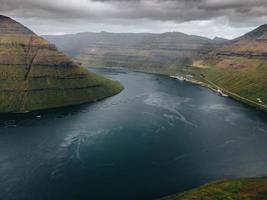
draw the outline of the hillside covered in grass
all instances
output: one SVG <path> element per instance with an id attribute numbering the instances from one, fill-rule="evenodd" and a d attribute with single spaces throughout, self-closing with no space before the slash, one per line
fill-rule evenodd
<path id="1" fill-rule="evenodd" d="M 36 110 L 67 106 L 90 102 L 108 97 L 118 93 L 122 90 L 122 86 L 116 82 L 94 74 L 72 62 L 70 58 L 57 50 L 56 46 L 51 44 L 44 39 L 36 35 L 31 31 L 19 23 L 5 16 L 0 16 L 0 112 L 24 112 Z"/>
<path id="2" fill-rule="evenodd" d="M 173 195 L 162 198 L 161 200 L 263 200 L 267 199 L 267 178 L 252 178 L 244 179 L 228 180 L 214 182 L 186 192 Z"/>
<path id="3" fill-rule="evenodd" d="M 138 71 L 170 75 L 181 74 L 185 75 L 190 74 L 195 76 L 193 78 L 204 83 L 205 85 L 214 89 L 220 89 L 237 100 L 258 108 L 263 110 L 267 110 L 267 31 L 267 25 L 263 25 L 257 29 L 237 39 L 230 41 L 218 38 L 211 40 L 207 38 L 179 33 L 149 34 L 119 34 L 103 32 L 99 33 L 82 33 L 70 35 L 56 36 L 44 36 L 50 41 L 57 44 L 62 51 L 75 57 L 76 60 L 89 67 L 123 67 Z"/>
<path id="4" fill-rule="evenodd" d="M 267 25 L 264 25 L 251 32 L 224 45 L 220 48 L 216 49 L 199 60 L 194 63 L 195 71 L 199 71 L 206 80 L 212 84 L 216 85 L 224 90 L 234 93 L 236 98 L 245 102 L 246 103 L 254 105 L 263 109 L 267 109 L 266 104 L 267 106 Z M 238 98 L 240 96 L 245 99 Z"/>

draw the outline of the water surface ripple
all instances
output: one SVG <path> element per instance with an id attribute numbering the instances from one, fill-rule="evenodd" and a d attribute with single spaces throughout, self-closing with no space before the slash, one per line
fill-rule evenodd
<path id="1" fill-rule="evenodd" d="M 99 69 L 96 72 L 113 78 L 123 83 L 125 90 L 120 94 L 100 102 L 67 108 L 36 112 L 24 115 L 0 115 L 0 199 L 7 200 L 37 200 L 119 199 L 135 200 L 152 199 L 176 192 L 183 191 L 207 182 L 211 180 L 244 176 L 262 176 L 267 175 L 267 114 L 258 111 L 228 98 L 221 97 L 205 88 L 171 79 L 164 76 L 145 74 L 127 71 Z"/>

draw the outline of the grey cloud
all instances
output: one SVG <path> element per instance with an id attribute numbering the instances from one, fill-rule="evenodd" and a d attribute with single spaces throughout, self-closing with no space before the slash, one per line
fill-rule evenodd
<path id="1" fill-rule="evenodd" d="M 86 18 L 90 20 L 95 19 L 144 19 L 164 21 L 169 21 L 182 22 L 196 20 L 205 20 L 223 16 L 227 17 L 231 23 L 239 23 L 240 20 L 245 20 L 249 23 L 252 23 L 267 16 L 267 0 L 182 0 L 78 0 L 74 1 L 60 0 L 55 1 L 51 0 L 0 0 L 0 12 L 23 18 L 32 17 L 41 17 L 65 19 L 72 18 Z M 261 8 L 260 12 L 257 8 Z"/>
<path id="2" fill-rule="evenodd" d="M 98 19 L 121 19 L 139 19 L 143 18 L 152 20 L 184 22 L 186 21 L 210 19 L 222 16 L 229 18 L 230 22 L 235 23 L 242 19 L 252 23 L 258 18 L 262 18 L 267 16 L 267 0 L 183 0 L 79 0 L 73 1 L 59 0 L 55 1 L 51 0 L 0 0 L 1 5 L 0 12 L 12 15 L 18 17 L 29 17 L 66 18 L 79 18 Z M 259 12 L 256 8 L 260 7 L 263 11 Z M 89 8 L 94 6 L 99 9 L 97 10 Z"/>
<path id="3" fill-rule="evenodd" d="M 189 23 L 196 20 L 203 21 L 208 20 L 215 21 L 219 18 L 223 18 L 228 25 L 234 27 L 254 27 L 267 22 L 267 0 L 0 0 L 0 14 L 9 15 L 16 18 L 22 19 L 23 21 L 27 20 L 44 21 L 56 21 L 65 23 L 63 24 L 81 22 L 93 24 L 107 24 L 120 27 L 135 23 L 137 27 L 144 19 L 150 24 L 161 22 L 166 23 L 172 22 L 173 26 L 183 23 Z"/>

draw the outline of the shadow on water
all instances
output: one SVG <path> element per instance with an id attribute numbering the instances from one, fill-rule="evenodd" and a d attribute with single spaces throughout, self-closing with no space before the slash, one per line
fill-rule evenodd
<path id="1" fill-rule="evenodd" d="M 70 106 L 59 108 L 48 109 L 44 110 L 34 111 L 26 113 L 0 113 L 0 127 L 13 128 L 11 127 L 15 128 L 17 124 L 21 124 L 23 121 L 28 120 L 37 120 L 43 118 L 63 118 L 70 115 L 75 115 L 83 112 L 91 106 L 98 102 L 93 102 L 95 103 L 87 103 L 78 105 Z M 106 100 L 101 100 L 104 101 Z"/>

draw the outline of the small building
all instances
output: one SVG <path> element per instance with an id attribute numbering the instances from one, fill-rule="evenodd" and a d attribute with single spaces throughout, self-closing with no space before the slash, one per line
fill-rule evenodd
<path id="1" fill-rule="evenodd" d="M 186 75 L 185 77 L 187 80 L 192 81 L 193 80 L 193 76 L 191 75 Z"/>
<path id="2" fill-rule="evenodd" d="M 257 100 L 259 103 L 263 103 L 263 101 L 259 98 L 257 98 Z"/>

